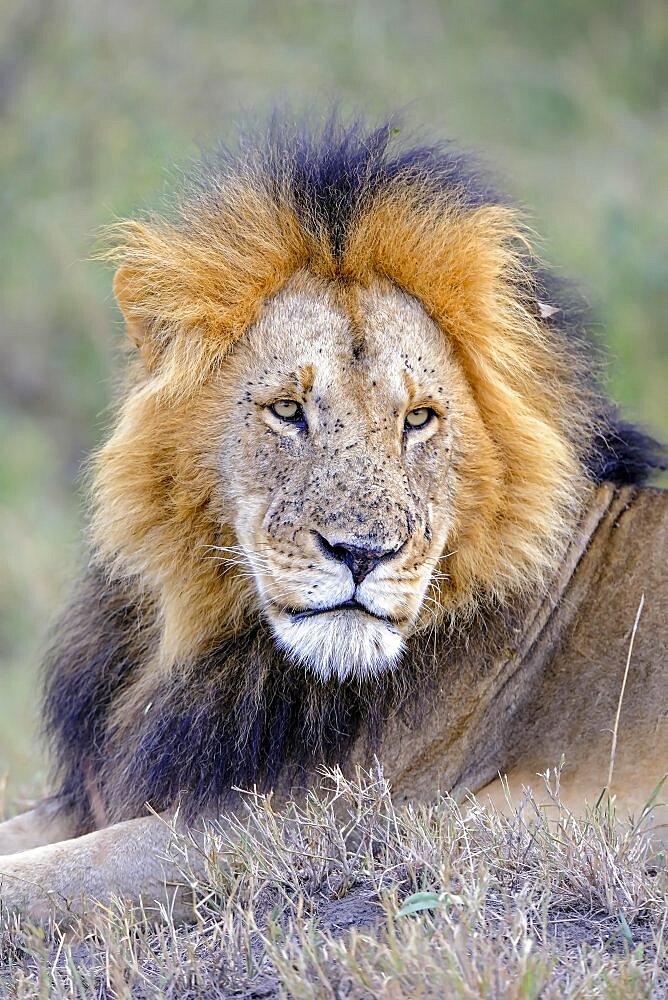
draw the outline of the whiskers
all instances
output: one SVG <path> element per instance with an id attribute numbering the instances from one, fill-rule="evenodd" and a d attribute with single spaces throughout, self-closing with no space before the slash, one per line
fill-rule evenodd
<path id="1" fill-rule="evenodd" d="M 451 574 L 437 568 L 444 561 L 457 553 L 457 549 L 432 557 L 425 560 L 425 565 L 431 569 L 430 578 L 430 583 L 451 580 Z"/>
<path id="2" fill-rule="evenodd" d="M 281 582 L 277 575 L 277 567 L 268 556 L 254 551 L 250 551 L 241 545 L 226 546 L 218 545 L 207 545 L 208 559 L 221 564 L 226 568 L 233 569 L 239 577 L 252 581 L 261 595 L 272 603 L 280 606 L 285 599 L 287 607 L 294 605 L 295 587 L 283 580 L 283 586 L 276 586 Z"/>
<path id="3" fill-rule="evenodd" d="M 255 580 L 258 572 L 270 573 L 271 569 L 268 557 L 256 552 L 251 552 L 240 545 L 227 546 L 215 545 L 205 545 L 206 550 L 210 553 L 207 557 L 210 561 L 218 562 L 224 566 L 240 571 L 240 575 Z"/>

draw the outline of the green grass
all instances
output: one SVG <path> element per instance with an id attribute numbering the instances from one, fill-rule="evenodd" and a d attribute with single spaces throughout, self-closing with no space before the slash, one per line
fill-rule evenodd
<path id="1" fill-rule="evenodd" d="M 549 822 L 528 795 L 521 809 L 505 817 L 473 800 L 461 807 L 445 796 L 428 806 L 394 807 L 380 770 L 346 781 L 335 771 L 324 773 L 321 787 L 303 803 L 275 811 L 267 798 L 249 796 L 242 816 L 212 825 L 202 847 L 175 835 L 172 852 L 194 894 L 195 918 L 190 926 L 175 928 L 166 905 L 157 924 L 155 914 L 132 912 L 121 902 L 62 932 L 56 927 L 38 929 L 11 919 L 0 934 L 0 981 L 15 997 L 138 1000 L 152 998 L 229 997 L 354 998 L 507 998 L 643 1000 L 664 996 L 668 983 L 668 957 L 665 931 L 668 918 L 668 880 L 640 827 L 621 826 L 607 805 L 578 821 L 559 803 L 556 774 L 547 782 L 553 797 Z M 210 875 L 204 879 L 194 874 L 190 861 L 195 850 L 205 851 Z"/>

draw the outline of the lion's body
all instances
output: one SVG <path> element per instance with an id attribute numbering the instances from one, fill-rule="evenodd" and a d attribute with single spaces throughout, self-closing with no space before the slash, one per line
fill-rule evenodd
<path id="1" fill-rule="evenodd" d="M 635 619 L 644 594 L 643 607 L 634 639 L 619 720 L 610 791 L 617 796 L 620 816 L 639 816 L 666 772 L 668 748 L 667 662 L 668 584 L 665 559 L 668 553 L 668 491 L 601 488 L 546 597 L 539 598 L 525 620 L 523 633 L 491 666 L 489 680 L 481 676 L 480 661 L 473 658 L 435 708 L 429 727 L 410 736 L 410 747 L 393 733 L 384 758 L 392 771 L 396 794 L 429 798 L 437 787 L 462 797 L 469 788 L 503 806 L 505 793 L 496 775 L 507 776 L 515 804 L 520 801 L 523 784 L 541 794 L 540 774 L 559 765 L 563 753 L 565 764 L 561 776 L 562 801 L 580 814 L 585 800 L 592 806 L 608 783 L 616 718 Z M 403 758 L 393 763 L 390 747 L 404 744 Z M 665 812 L 656 814 L 655 821 L 665 821 Z"/>
<path id="2" fill-rule="evenodd" d="M 666 654 L 668 494 L 639 486 L 657 461 L 654 443 L 622 421 L 600 391 L 579 316 L 561 288 L 533 258 L 519 215 L 465 169 L 456 154 L 435 147 L 391 154 L 392 131 L 338 133 L 332 125 L 319 146 L 312 140 L 274 135 L 267 152 L 251 152 L 238 164 L 225 155 L 184 206 L 178 223 L 126 224 L 121 229 L 116 294 L 142 358 L 131 375 L 115 429 L 94 462 L 91 565 L 56 637 L 46 670 L 45 725 L 54 749 L 59 786 L 55 802 L 0 827 L 4 901 L 40 911 L 31 882 L 62 896 L 156 895 L 162 882 L 167 829 L 144 805 L 169 813 L 178 805 L 188 824 L 235 805 L 234 786 L 256 784 L 286 796 L 310 781 L 319 761 L 349 767 L 379 756 L 398 796 L 429 798 L 439 791 L 500 793 L 494 777 L 506 773 L 514 788 L 565 757 L 561 788 L 576 807 L 595 800 L 609 779 L 622 807 L 639 812 L 666 770 Z M 618 721 L 617 711 L 633 624 L 642 592 L 646 596 Z"/>

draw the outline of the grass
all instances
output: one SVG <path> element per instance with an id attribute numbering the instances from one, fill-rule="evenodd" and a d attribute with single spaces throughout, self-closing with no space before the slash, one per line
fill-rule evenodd
<path id="1" fill-rule="evenodd" d="M 248 793 L 241 816 L 210 826 L 203 846 L 175 834 L 172 851 L 195 898 L 193 925 L 175 928 L 166 903 L 159 924 L 151 913 L 132 912 L 121 902 L 65 932 L 9 921 L 2 930 L 0 981 L 6 995 L 18 998 L 188 998 L 193 997 L 394 998 L 617 998 L 625 1000 L 664 996 L 668 983 L 668 875 L 663 858 L 655 855 L 645 832 L 646 816 L 634 825 L 620 823 L 607 800 L 579 820 L 559 803 L 559 770 L 543 777 L 552 798 L 549 821 L 528 793 L 520 809 L 503 815 L 473 799 L 461 806 L 444 796 L 427 806 L 394 806 L 380 768 L 346 781 L 337 770 L 323 772 L 321 785 L 302 802 L 275 811 L 269 798 Z M 204 850 L 210 875 L 203 880 L 194 875 L 188 859 Z"/>

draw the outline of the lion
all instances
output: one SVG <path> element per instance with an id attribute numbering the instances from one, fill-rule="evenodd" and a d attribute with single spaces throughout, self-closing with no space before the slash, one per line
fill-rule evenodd
<path id="1" fill-rule="evenodd" d="M 577 293 L 542 264 L 523 214 L 450 144 L 412 145 L 392 123 L 372 130 L 333 118 L 320 130 L 275 119 L 265 131 L 208 157 L 184 187 L 173 214 L 117 222 L 105 255 L 118 264 L 113 287 L 133 347 L 113 429 L 91 462 L 90 559 L 45 660 L 43 722 L 54 760 L 54 795 L 0 826 L 2 906 L 40 918 L 54 910 L 77 912 L 118 895 L 151 904 L 181 877 L 167 850 L 174 822 L 189 832 L 238 803 L 238 788 L 271 789 L 282 800 L 312 785 L 321 763 L 349 770 L 379 757 L 398 800 L 473 793 L 500 804 L 563 759 L 562 797 L 573 810 L 594 805 L 603 788 L 637 818 L 666 775 L 668 752 L 666 652 L 668 493 L 644 484 L 666 458 L 656 441 L 626 422 L 600 386 L 600 350 L 587 338 L 587 314 Z"/>

